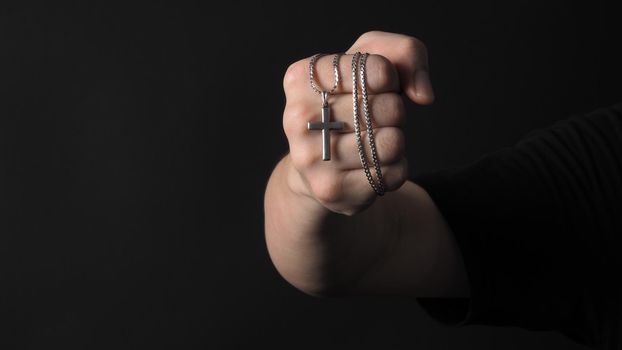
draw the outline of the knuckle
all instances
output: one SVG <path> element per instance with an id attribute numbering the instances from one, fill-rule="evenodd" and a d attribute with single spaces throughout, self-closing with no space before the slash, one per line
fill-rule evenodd
<path id="1" fill-rule="evenodd" d="M 286 113 L 284 116 L 282 120 L 282 126 L 283 130 L 288 138 L 290 138 L 294 136 L 296 132 L 296 126 L 292 118 L 288 118 Z"/>
<path id="2" fill-rule="evenodd" d="M 341 182 L 338 177 L 331 173 L 331 176 L 326 176 L 316 179 L 311 182 L 311 188 L 315 197 L 319 201 L 323 203 L 335 203 L 341 199 L 343 195 L 343 190 Z"/>
<path id="3" fill-rule="evenodd" d="M 404 101 L 400 95 L 396 94 L 387 94 L 386 96 L 387 100 L 386 103 L 391 112 L 390 114 L 392 118 L 391 123 L 396 126 L 401 127 L 405 126 L 406 122 L 406 111 Z"/>
<path id="4" fill-rule="evenodd" d="M 306 128 L 305 122 L 309 119 L 309 115 L 310 111 L 304 104 L 298 103 L 293 104 L 287 104 L 283 116 L 283 128 L 287 136 L 290 137 L 300 135 Z"/>
<path id="5" fill-rule="evenodd" d="M 388 184 L 388 190 L 393 191 L 398 189 L 408 180 L 409 176 L 409 171 L 408 162 L 405 157 L 394 167 L 392 167 L 390 176 L 391 180 Z"/>
<path id="6" fill-rule="evenodd" d="M 303 170 L 311 168 L 316 161 L 316 156 L 311 152 L 304 147 L 293 147 L 290 151 L 291 160 L 295 168 L 302 171 Z"/>
<path id="7" fill-rule="evenodd" d="M 350 217 L 354 216 L 357 212 L 353 209 L 347 209 L 340 212 L 343 215 Z"/>
<path id="8" fill-rule="evenodd" d="M 364 210 L 366 208 L 361 206 L 362 207 L 349 207 L 340 211 L 339 213 L 346 216 L 351 217 L 356 215 Z"/>
<path id="9" fill-rule="evenodd" d="M 402 184 L 408 179 L 409 175 L 409 170 L 408 161 L 406 157 L 403 157 L 403 158 L 398 167 L 398 180 L 400 184 Z"/>
<path id="10" fill-rule="evenodd" d="M 363 41 L 371 39 L 378 35 L 379 31 L 373 30 L 371 31 L 369 31 L 365 32 L 359 36 L 358 40 Z"/>
<path id="11" fill-rule="evenodd" d="M 300 60 L 289 65 L 284 75 L 283 82 L 283 86 L 285 90 L 286 90 L 293 86 L 297 82 L 306 77 L 306 67 L 305 60 Z"/>
<path id="12" fill-rule="evenodd" d="M 410 51 L 419 52 L 427 52 L 427 49 L 424 43 L 420 40 L 414 37 L 410 36 L 406 36 L 404 39 L 404 47 Z"/>
<path id="13" fill-rule="evenodd" d="M 375 90 L 385 90 L 389 89 L 393 85 L 396 75 L 395 68 L 389 60 L 383 56 L 379 55 L 370 56 L 371 60 L 370 64 L 371 70 L 368 64 L 368 71 L 371 71 L 373 75 L 373 79 L 374 80 L 370 79 L 369 83 L 377 88 Z"/>
<path id="14" fill-rule="evenodd" d="M 391 164 L 397 162 L 401 158 L 404 153 L 405 147 L 405 138 L 403 133 L 400 129 L 396 128 L 383 128 L 381 136 L 378 141 L 379 145 L 378 153 L 380 158 L 384 160 L 387 164 Z"/>

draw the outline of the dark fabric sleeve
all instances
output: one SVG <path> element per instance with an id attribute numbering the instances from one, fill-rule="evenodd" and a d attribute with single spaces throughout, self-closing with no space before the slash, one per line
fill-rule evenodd
<path id="1" fill-rule="evenodd" d="M 412 180 L 428 192 L 450 226 L 462 253 L 470 284 L 471 298 L 465 299 L 417 298 L 420 305 L 434 318 L 443 324 L 457 326 L 476 324 L 503 326 L 516 326 L 532 330 L 556 330 L 581 343 L 609 349 L 620 347 L 620 282 L 622 274 L 620 267 L 622 224 L 622 103 L 584 115 L 576 115 L 547 127 L 530 132 L 514 145 L 486 155 L 467 165 L 439 171 L 413 175 Z"/>

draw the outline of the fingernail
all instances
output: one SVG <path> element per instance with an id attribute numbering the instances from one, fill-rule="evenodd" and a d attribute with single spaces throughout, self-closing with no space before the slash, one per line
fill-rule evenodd
<path id="1" fill-rule="evenodd" d="M 415 96 L 423 98 L 430 100 L 430 101 L 434 99 L 434 94 L 431 83 L 428 70 L 419 70 L 415 72 L 414 84 L 415 82 Z"/>

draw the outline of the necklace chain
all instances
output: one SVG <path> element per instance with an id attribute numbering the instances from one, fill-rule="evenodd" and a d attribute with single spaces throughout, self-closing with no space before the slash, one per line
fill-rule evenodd
<path id="1" fill-rule="evenodd" d="M 365 174 L 371 186 L 376 193 L 381 196 L 385 193 L 384 181 L 378 159 L 370 113 L 369 110 L 369 101 L 366 83 L 366 64 L 368 53 L 361 54 L 360 52 L 356 52 L 353 56 L 352 61 L 352 88 L 353 112 L 355 135 L 359 157 L 363 166 Z M 359 106 L 357 75 L 360 77 L 361 92 L 362 98 L 363 111 L 372 158 L 372 160 L 378 180 L 378 184 L 374 180 L 371 174 L 361 139 L 361 134 L 359 118 Z"/>
<path id="2" fill-rule="evenodd" d="M 318 59 L 327 54 L 319 53 L 312 56 L 310 60 L 309 67 L 309 78 L 310 84 L 313 90 L 317 93 L 321 95 L 323 99 L 323 103 L 326 104 L 327 96 L 332 93 L 337 89 L 340 79 L 338 66 L 339 58 L 342 54 L 335 54 L 333 57 L 332 63 L 334 79 L 333 87 L 328 91 L 320 89 L 317 85 L 315 81 L 315 64 Z"/>

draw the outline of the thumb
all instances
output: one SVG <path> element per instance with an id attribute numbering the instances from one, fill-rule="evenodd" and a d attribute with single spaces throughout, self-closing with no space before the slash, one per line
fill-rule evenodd
<path id="1" fill-rule="evenodd" d="M 381 55 L 388 59 L 396 68 L 399 75 L 401 87 L 404 92 L 413 102 L 424 105 L 431 104 L 435 97 L 430 79 L 427 50 L 424 44 L 419 40 L 413 37 L 401 34 L 377 31 L 372 31 L 362 34 L 346 53 L 351 54 L 357 51 Z"/>

